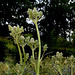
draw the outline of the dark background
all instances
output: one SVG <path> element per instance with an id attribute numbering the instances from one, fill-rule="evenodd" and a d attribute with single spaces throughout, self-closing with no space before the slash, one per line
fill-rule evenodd
<path id="1" fill-rule="evenodd" d="M 55 54 L 58 50 L 59 51 L 64 53 L 64 56 L 68 56 L 72 54 L 75 55 L 75 39 L 74 41 L 75 37 L 75 34 L 72 34 L 71 36 L 71 31 L 74 31 L 75 29 L 75 2 L 71 1 L 70 3 L 69 0 L 41 0 L 35 1 L 37 0 L 0 0 L 0 34 L 1 38 L 0 43 L 0 58 L 5 57 L 3 56 L 7 56 L 5 52 L 6 52 L 6 48 L 5 41 L 3 41 L 4 39 L 9 40 L 11 40 L 7 38 L 10 38 L 9 34 L 8 25 L 14 26 L 18 25 L 20 26 L 24 26 L 25 30 L 24 34 L 28 34 L 33 35 L 33 36 L 36 40 L 37 38 L 36 32 L 35 25 L 29 24 L 26 22 L 26 19 L 28 16 L 27 12 L 28 8 L 34 9 L 32 8 L 36 7 L 38 10 L 42 11 L 45 18 L 39 22 L 38 23 L 41 38 L 42 46 L 46 43 L 48 45 L 48 49 L 47 52 L 51 52 L 53 53 L 49 55 L 51 55 Z M 10 50 L 7 50 L 8 53 L 11 49 L 8 49 Z M 68 34 L 68 36 L 66 32 L 70 33 Z M 12 52 L 11 54 L 13 55 L 14 53 Z M 8 40 L 7 43 L 9 43 Z M 16 45 L 13 43 L 12 43 L 12 44 Z M 1 43 L 4 42 L 3 44 Z M 68 42 L 67 40 L 68 38 Z M 16 54 L 16 50 L 15 53 Z M 18 55 L 14 55 L 16 56 Z"/>

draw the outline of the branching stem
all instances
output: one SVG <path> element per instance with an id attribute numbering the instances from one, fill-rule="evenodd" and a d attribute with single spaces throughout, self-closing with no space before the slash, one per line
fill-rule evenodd
<path id="1" fill-rule="evenodd" d="M 17 44 L 18 48 L 20 57 L 20 64 L 22 64 L 22 55 L 20 47 L 18 43 Z"/>

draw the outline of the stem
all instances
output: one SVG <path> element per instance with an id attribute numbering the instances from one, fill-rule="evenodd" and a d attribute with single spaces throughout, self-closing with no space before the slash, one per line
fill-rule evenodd
<path id="1" fill-rule="evenodd" d="M 73 65 L 71 63 L 71 75 L 73 75 Z"/>
<path id="2" fill-rule="evenodd" d="M 24 68 L 25 66 L 25 60 L 26 62 L 25 53 L 24 46 L 22 46 L 23 53 L 24 57 Z"/>
<path id="3" fill-rule="evenodd" d="M 60 71 L 60 74 L 62 75 L 62 71 Z"/>
<path id="4" fill-rule="evenodd" d="M 32 49 L 32 54 L 34 60 L 34 49 Z"/>
<path id="5" fill-rule="evenodd" d="M 32 47 L 32 54 L 33 60 L 35 60 L 34 55 L 34 49 Z M 33 61 L 33 63 L 35 67 L 35 72 L 36 70 L 36 62 Z"/>
<path id="6" fill-rule="evenodd" d="M 59 64 L 59 69 L 58 67 L 60 74 L 61 75 L 62 75 L 62 70 L 60 65 Z"/>
<path id="7" fill-rule="evenodd" d="M 17 44 L 18 48 L 20 57 L 20 64 L 22 64 L 22 55 L 20 47 L 18 43 Z"/>
<path id="8" fill-rule="evenodd" d="M 43 54 L 46 52 L 43 52 L 41 59 L 42 61 L 43 57 L 45 56 L 53 52 L 46 53 L 45 55 Z"/>
<path id="9" fill-rule="evenodd" d="M 44 53 L 46 52 L 43 52 L 41 59 L 42 60 L 44 56 Z"/>
<path id="10" fill-rule="evenodd" d="M 39 31 L 37 23 L 37 22 L 36 20 L 35 24 L 37 32 L 38 39 L 39 43 L 39 48 L 38 59 L 37 64 L 36 75 L 39 75 L 40 66 L 40 62 L 41 52 L 41 43 Z"/>

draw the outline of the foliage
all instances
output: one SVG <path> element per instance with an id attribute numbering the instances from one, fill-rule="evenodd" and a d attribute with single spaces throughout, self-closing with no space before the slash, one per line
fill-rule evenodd
<path id="1" fill-rule="evenodd" d="M 75 47 L 75 31 L 73 31 L 73 33 L 71 37 L 72 38 L 72 42 L 74 49 Z"/>
<path id="2" fill-rule="evenodd" d="M 30 36 L 32 39 L 33 35 L 29 33 L 24 35 L 26 37 Z"/>
<path id="3" fill-rule="evenodd" d="M 44 20 L 43 20 L 39 23 L 38 21 L 38 26 L 41 33 L 42 33 L 41 37 L 42 37 L 41 41 L 45 42 L 50 45 L 47 46 L 53 45 L 51 44 L 55 45 L 56 44 L 55 39 L 56 38 L 59 36 L 60 33 L 62 35 L 60 36 L 66 39 L 67 37 L 71 38 L 70 37 L 70 33 L 71 33 L 70 31 L 75 29 L 75 24 L 74 20 L 75 21 L 73 17 L 75 16 L 74 12 L 75 10 L 75 2 L 71 1 L 70 3 L 69 0 L 64 0 L 66 1 L 62 0 L 41 0 L 37 2 L 36 0 L 28 1 L 30 0 L 12 0 L 14 1 L 6 0 L 2 0 L 2 1 L 0 0 L 0 12 L 1 10 L 0 15 L 0 34 L 4 35 L 5 36 L 8 32 L 8 30 L 7 25 L 10 24 L 13 26 L 14 25 L 18 26 L 16 25 L 22 26 L 20 25 L 24 26 L 25 30 L 25 31 L 24 35 L 25 33 L 29 33 L 33 34 L 33 37 L 34 35 L 36 40 L 36 37 L 37 39 L 36 34 L 35 26 L 30 24 L 28 25 L 25 21 L 27 16 L 26 12 L 28 8 L 33 8 L 35 6 L 38 8 L 36 9 L 43 11 Z M 51 39 L 50 38 L 51 35 L 50 35 L 53 29 L 55 29 L 55 33 L 56 33 L 53 38 L 54 38 L 54 41 Z M 67 35 L 66 32 L 69 32 L 69 36 L 68 37 Z M 49 50 L 50 52 L 50 48 L 49 46 Z"/>
<path id="4" fill-rule="evenodd" d="M 74 66 L 75 58 L 73 56 L 67 57 L 63 57 L 63 54 L 58 52 L 57 52 L 55 56 L 53 56 L 50 58 L 47 57 L 47 58 L 43 60 L 42 64 L 41 73 L 42 73 L 44 73 L 40 75 L 42 75 L 46 73 L 48 75 L 73 75 L 75 72 L 74 68 L 75 64 Z M 72 64 L 72 65 L 71 66 L 71 64 Z M 71 68 L 71 69 L 70 70 L 70 68 Z M 44 72 L 42 72 L 42 71 L 43 71 Z"/>
<path id="5" fill-rule="evenodd" d="M 69 57 L 63 57 L 63 54 L 58 52 L 57 51 L 56 55 L 50 57 L 46 57 L 43 61 L 42 59 L 40 70 L 40 75 L 45 75 L 43 74 L 48 75 L 74 75 L 75 73 L 75 63 L 74 65 L 75 61 L 75 57 L 72 55 Z M 35 71 L 32 64 L 29 62 L 27 64 L 24 69 L 24 71 L 22 66 L 23 65 L 21 65 L 17 63 L 15 64 L 17 65 L 12 65 L 5 63 L 0 62 L 0 75 L 11 75 L 9 74 L 18 75 L 23 75 L 21 74 L 26 75 L 35 75 Z"/>
<path id="6" fill-rule="evenodd" d="M 11 65 L 13 66 L 6 64 L 8 63 L 3 64 L 5 63 L 0 62 L 0 75 L 11 75 L 9 74 L 18 75 L 22 75 L 22 73 L 23 69 L 22 69 L 21 65 L 17 64 L 15 65 Z"/>
<path id="7" fill-rule="evenodd" d="M 0 53 L 1 51 L 0 58 L 1 56 L 0 61 L 2 60 L 6 60 L 4 59 L 8 56 L 11 56 L 14 57 L 12 56 L 16 57 L 17 52 L 16 48 L 17 49 L 13 42 L 13 40 L 11 40 L 8 36 L 7 38 L 3 37 L 0 37 Z M 8 38 L 9 38 L 9 39 L 8 40 Z M 2 58 L 2 59 L 1 60 L 1 58 Z"/>
<path id="8" fill-rule="evenodd" d="M 70 42 L 69 42 L 65 39 L 61 37 L 58 37 L 56 43 L 56 47 L 67 48 L 71 48 L 72 46 Z"/>
<path id="9" fill-rule="evenodd" d="M 36 72 L 36 75 L 43 74 L 43 73 L 48 75 L 49 74 L 56 75 L 61 74 L 59 75 L 64 75 L 68 74 L 69 75 L 71 72 L 71 75 L 75 74 L 74 73 L 75 67 L 74 69 L 75 63 L 75 59 L 73 55 L 69 57 L 63 57 L 63 54 L 58 52 L 57 52 L 55 56 L 52 56 L 52 58 L 48 60 L 47 58 L 44 62 L 43 60 L 42 62 L 43 56 L 48 47 L 46 43 L 43 47 L 43 52 L 44 52 L 41 57 L 41 42 L 40 37 L 39 30 L 43 33 L 42 36 L 43 37 L 44 35 L 43 41 L 49 41 L 49 44 L 53 43 L 52 44 L 52 46 L 56 45 L 56 47 L 71 47 L 67 41 L 65 39 L 67 38 L 66 33 L 67 30 L 70 33 L 70 29 L 74 29 L 75 28 L 74 24 L 74 18 L 73 16 L 75 15 L 74 12 L 75 6 L 74 8 L 75 2 L 71 3 L 71 1 L 69 4 L 69 0 L 52 0 L 49 4 L 48 1 L 50 0 L 46 1 L 48 0 L 41 2 L 44 8 L 43 12 L 45 13 L 45 20 L 41 22 L 41 25 L 37 25 L 38 21 L 39 21 L 43 18 L 40 17 L 44 16 L 42 12 L 37 11 L 35 7 L 32 11 L 32 9 L 28 9 L 29 19 L 31 19 L 34 24 L 35 24 L 36 28 L 37 29 L 33 28 L 33 32 L 34 30 L 37 31 L 38 40 L 34 40 L 34 38 L 26 37 L 26 39 L 22 33 L 24 33 L 24 30 L 22 26 L 20 29 L 20 26 L 15 26 L 13 27 L 9 25 L 9 31 L 11 31 L 10 35 L 14 38 L 15 45 L 16 44 L 17 44 L 19 52 L 20 58 L 20 64 L 16 64 L 15 66 L 11 65 L 8 65 L 6 62 L 5 64 L 1 63 L 0 64 L 1 69 L 0 70 L 2 74 L 0 75 L 4 74 L 3 73 L 8 75 L 13 74 L 20 75 L 25 72 L 26 74 L 26 70 L 29 73 L 33 72 L 32 73 L 32 74 Z M 18 25 L 26 24 L 26 29 L 27 33 L 29 30 L 31 30 L 31 26 L 28 27 L 27 24 L 24 21 L 26 17 L 25 13 L 24 13 L 27 8 L 28 7 L 33 6 L 26 0 L 26 3 L 21 1 L 21 0 L 18 1 L 16 0 L 15 1 L 13 0 L 12 3 L 9 1 L 8 0 L 6 1 L 2 0 L 4 1 L 0 3 L 1 12 L 0 13 L 1 17 L 0 19 L 1 25 L 3 25 L 9 22 L 11 24 L 12 22 L 12 25 Z M 26 54 L 24 49 L 27 44 L 32 50 L 32 55 L 30 59 L 30 63 L 28 64 L 26 63 L 28 63 L 27 59 L 29 58 L 29 54 L 27 52 Z M 9 43 L 4 45 L 4 47 L 8 47 L 9 50 L 14 50 L 15 46 L 11 45 L 10 47 L 10 41 Z M 38 59 L 35 58 L 35 50 L 39 47 L 38 55 Z M 11 63 L 13 62 L 10 57 L 9 59 L 7 56 L 6 60 L 9 64 L 10 61 Z M 52 31 L 55 27 L 55 36 L 53 35 L 53 31 Z M 62 38 L 58 37 L 59 33 L 60 34 L 62 35 L 60 36 L 64 38 Z M 50 32 L 52 36 L 51 37 L 51 43 L 50 40 Z M 73 37 L 73 45 L 74 43 L 74 39 L 75 37 Z M 9 12 L 9 15 L 6 14 L 8 14 L 7 11 Z M 6 18 L 3 17 L 6 15 Z M 44 6 L 43 4 L 45 4 L 45 8 Z M 28 4 L 28 5 L 26 4 L 27 2 Z M 27 31 L 27 27 L 28 29 L 28 31 Z M 45 70 L 48 69 L 47 71 Z M 34 4 L 36 4 L 35 2 Z M 40 10 L 42 10 L 41 8 Z M 69 35 L 70 38 L 70 34 Z M 40 73 L 39 71 L 40 69 Z M 40 3 L 39 4 L 40 6 Z M 18 16 L 15 16 L 16 15 Z M 39 26 L 39 29 L 38 28 Z M 72 49 L 71 50 L 72 52 Z"/>

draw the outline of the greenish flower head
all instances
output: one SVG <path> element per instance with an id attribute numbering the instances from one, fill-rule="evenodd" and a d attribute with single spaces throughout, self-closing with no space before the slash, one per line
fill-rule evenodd
<path id="1" fill-rule="evenodd" d="M 29 19 L 31 19 L 34 23 L 37 22 L 38 22 L 38 20 L 42 17 L 43 13 L 40 11 L 38 12 L 35 7 L 34 7 L 33 11 L 32 9 L 28 9 L 28 11 L 27 11 L 29 15 Z"/>
<path id="2" fill-rule="evenodd" d="M 63 57 L 62 51 L 61 53 L 57 52 L 56 55 L 56 57 L 60 59 L 61 58 Z"/>
<path id="3" fill-rule="evenodd" d="M 29 57 L 29 53 L 26 53 L 26 62 Z"/>
<path id="4" fill-rule="evenodd" d="M 35 50 L 38 46 L 38 40 L 34 40 L 34 38 L 32 38 L 28 41 L 27 45 L 28 44 L 32 50 Z"/>
<path id="5" fill-rule="evenodd" d="M 71 57 L 67 57 L 68 62 L 71 63 L 75 63 L 75 59 L 73 55 L 69 56 Z"/>
<path id="6" fill-rule="evenodd" d="M 21 26 L 21 28 L 18 26 L 13 26 L 13 27 L 10 25 L 8 25 L 9 31 L 11 31 L 10 35 L 14 37 L 17 37 L 19 35 L 23 32 L 24 32 L 23 26 Z"/>
<path id="7" fill-rule="evenodd" d="M 46 43 L 43 47 L 43 51 L 45 52 L 46 51 L 48 47 Z"/>
<path id="8" fill-rule="evenodd" d="M 20 36 L 18 41 L 19 41 L 20 46 L 24 46 L 23 47 L 26 45 L 25 38 L 22 34 L 21 36 Z"/>

